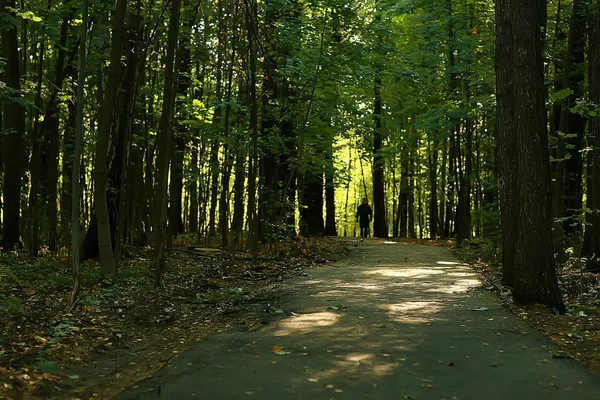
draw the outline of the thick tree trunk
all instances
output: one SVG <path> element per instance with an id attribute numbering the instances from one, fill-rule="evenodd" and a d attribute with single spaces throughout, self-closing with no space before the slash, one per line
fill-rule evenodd
<path id="1" fill-rule="evenodd" d="M 306 237 L 323 235 L 324 231 L 323 210 L 323 173 L 320 167 L 311 163 L 307 167 L 298 185 L 303 189 L 300 191 L 301 197 L 300 214 L 301 218 L 300 223 L 300 234 Z"/>
<path id="2" fill-rule="evenodd" d="M 1 33 L 2 43 L 2 55 L 5 61 L 4 72 L 4 82 L 8 88 L 14 91 L 12 98 L 4 102 L 2 122 L 3 126 L 2 151 L 4 171 L 3 189 L 2 193 L 4 202 L 2 247 L 5 252 L 13 250 L 20 243 L 20 215 L 21 181 L 23 170 L 24 148 L 23 139 L 25 132 L 25 112 L 20 102 L 21 98 L 21 91 L 19 65 L 19 46 L 16 28 L 10 24 L 5 26 Z M 0 13 L 12 14 L 11 9 L 15 8 L 15 0 L 0 0 Z"/>
<path id="3" fill-rule="evenodd" d="M 111 60 L 106 91 L 99 115 L 98 128 L 98 137 L 96 147 L 96 164 L 94 169 L 95 191 L 95 204 L 97 227 L 98 244 L 103 274 L 117 276 L 117 267 L 113 254 L 113 249 L 109 211 L 107 200 L 107 159 L 109 147 L 109 141 L 113 119 L 115 105 L 118 93 L 121 65 L 122 46 L 125 32 L 125 20 L 127 0 L 118 0 L 116 10 L 113 15 L 112 28 Z"/>
<path id="4" fill-rule="evenodd" d="M 551 230 L 550 172 L 545 104 L 544 73 L 542 55 L 544 28 L 546 20 L 546 0 L 541 0 L 497 0 L 496 5 L 496 66 L 498 109 L 497 127 L 498 135 L 498 153 L 503 251 L 503 281 L 512 288 L 515 300 L 520 304 L 541 303 L 561 311 L 565 310 L 556 280 Z"/>

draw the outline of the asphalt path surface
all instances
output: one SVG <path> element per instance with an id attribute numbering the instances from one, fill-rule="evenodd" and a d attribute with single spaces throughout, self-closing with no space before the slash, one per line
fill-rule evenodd
<path id="1" fill-rule="evenodd" d="M 600 378 L 572 360 L 564 358 L 556 346 L 502 306 L 494 295 L 483 288 L 472 270 L 456 260 L 446 248 L 440 247 L 370 240 L 353 246 L 350 257 L 336 264 L 311 270 L 308 275 L 286 282 L 275 305 L 282 313 L 272 315 L 263 311 L 264 305 L 255 306 L 264 314 L 265 323 L 251 329 L 233 329 L 200 342 L 175 358 L 153 376 L 120 394 L 117 399 L 278 399 L 316 400 L 375 399 L 488 400 L 553 399 L 576 400 L 600 399 Z"/>

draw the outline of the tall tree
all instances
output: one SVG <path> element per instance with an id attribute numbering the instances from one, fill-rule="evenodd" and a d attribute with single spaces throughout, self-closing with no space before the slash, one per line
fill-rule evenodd
<path id="1" fill-rule="evenodd" d="M 81 157 L 83 145 L 84 95 L 84 88 L 86 73 L 86 47 L 89 18 L 88 12 L 89 4 L 89 0 L 83 0 L 82 19 L 82 33 L 80 39 L 79 61 L 76 100 L 76 114 L 75 147 L 73 160 L 72 177 L 71 233 L 72 245 L 72 266 L 74 285 L 69 301 L 70 308 L 74 306 L 80 289 L 80 244 L 81 240 L 80 213 L 80 191 Z"/>
<path id="2" fill-rule="evenodd" d="M 388 237 L 388 229 L 386 219 L 385 194 L 385 177 L 384 173 L 385 165 L 385 160 L 382 147 L 383 142 L 382 119 L 382 100 L 381 96 L 382 84 L 382 71 L 381 60 L 377 58 L 375 67 L 374 88 L 374 103 L 373 114 L 374 120 L 373 143 L 373 202 L 374 206 L 373 219 L 373 233 L 375 237 L 384 238 Z M 380 31 L 381 18 L 382 10 L 380 9 L 381 1 L 375 2 L 375 28 L 378 32 L 377 43 L 378 52 L 381 52 L 381 43 L 382 39 Z"/>
<path id="3" fill-rule="evenodd" d="M 4 104 L 3 108 L 2 129 L 3 133 L 2 144 L 2 155 L 4 171 L 3 188 L 4 211 L 2 247 L 6 251 L 12 251 L 20 242 L 21 188 L 21 180 L 23 172 L 24 147 L 23 140 L 25 132 L 25 112 L 22 105 L 19 47 L 17 28 L 17 23 L 14 13 L 16 5 L 14 0 L 0 0 L 0 13 L 7 16 L 8 23 L 4 24 L 1 35 L 2 41 L 2 55 L 6 63 L 4 75 L 4 80 L 10 92 L 10 97 Z"/>
<path id="4" fill-rule="evenodd" d="M 177 68 L 175 64 L 175 56 L 178 43 L 181 4 L 181 0 L 172 0 L 167 42 L 167 53 L 164 61 L 165 69 L 162 112 L 157 140 L 156 173 L 153 214 L 153 238 L 155 269 L 155 286 L 160 284 L 165 265 L 165 253 L 167 229 L 168 180 L 169 164 L 170 166 L 173 138 L 173 115 L 175 104 L 175 99 L 177 76 Z"/>
<path id="5" fill-rule="evenodd" d="M 496 49 L 498 155 L 503 249 L 503 281 L 512 288 L 515 300 L 520 303 L 542 303 L 561 311 L 565 310 L 556 279 L 551 231 L 550 170 L 545 105 L 544 70 L 542 55 L 546 17 L 546 0 L 497 0 L 496 5 L 496 22 L 497 28 Z"/>
<path id="6" fill-rule="evenodd" d="M 125 20 L 127 4 L 127 0 L 118 0 L 112 19 L 112 29 L 111 52 L 109 71 L 107 85 L 98 119 L 98 137 L 96 147 L 96 164 L 94 169 L 95 191 L 95 205 L 98 235 L 98 244 L 103 274 L 116 276 L 117 267 L 113 252 L 112 236 L 107 198 L 107 160 L 111 130 L 116 101 L 118 94 L 120 77 L 122 49 L 125 32 Z"/>
<path id="7" fill-rule="evenodd" d="M 586 242 L 584 247 L 588 257 L 600 258 L 600 114 L 597 110 L 595 115 L 591 116 L 589 122 L 589 135 L 593 144 L 593 149 L 590 155 L 592 168 L 590 172 L 592 176 L 591 184 L 588 188 L 587 208 L 591 210 L 591 224 L 587 229 L 589 233 L 586 232 Z M 589 83 L 589 100 L 594 104 L 596 108 L 600 107 L 600 46 L 596 45 L 600 42 L 600 1 L 597 1 L 590 6 L 589 24 L 588 59 Z M 592 262 L 590 269 L 596 271 L 600 269 L 597 262 Z"/>

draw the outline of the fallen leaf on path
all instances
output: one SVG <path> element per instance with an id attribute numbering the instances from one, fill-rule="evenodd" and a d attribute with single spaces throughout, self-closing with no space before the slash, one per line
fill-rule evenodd
<path id="1" fill-rule="evenodd" d="M 490 309 L 485 307 L 479 307 L 481 308 L 472 309 L 472 311 L 487 311 Z"/>
<path id="2" fill-rule="evenodd" d="M 278 346 L 273 346 L 272 350 L 274 354 L 279 355 L 287 355 L 292 353 L 288 351 L 286 351 Z"/>
<path id="3" fill-rule="evenodd" d="M 310 382 L 315 383 L 319 381 L 319 379 L 315 378 L 308 378 L 307 380 Z"/>

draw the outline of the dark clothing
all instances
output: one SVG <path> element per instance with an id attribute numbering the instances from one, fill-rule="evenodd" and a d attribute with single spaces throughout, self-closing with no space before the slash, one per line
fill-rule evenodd
<path id="1" fill-rule="evenodd" d="M 356 217 L 357 222 L 366 222 L 367 224 L 371 221 L 372 217 L 372 211 L 371 207 L 367 204 L 362 204 L 357 208 Z"/>
<path id="2" fill-rule="evenodd" d="M 356 218 L 357 222 L 360 222 L 360 235 L 362 239 L 366 238 L 368 237 L 370 220 L 372 220 L 372 211 L 371 207 L 367 204 L 361 204 L 357 209 Z"/>

